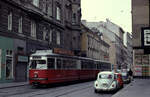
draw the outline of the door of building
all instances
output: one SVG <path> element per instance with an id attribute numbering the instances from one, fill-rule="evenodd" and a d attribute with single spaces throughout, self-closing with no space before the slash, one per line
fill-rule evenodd
<path id="1" fill-rule="evenodd" d="M 27 81 L 27 63 L 23 62 L 18 62 L 16 68 L 16 81 Z"/>

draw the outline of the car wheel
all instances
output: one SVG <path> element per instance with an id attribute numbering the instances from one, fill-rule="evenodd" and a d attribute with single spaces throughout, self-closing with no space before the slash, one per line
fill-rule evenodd
<path id="1" fill-rule="evenodd" d="M 98 93 L 97 89 L 95 89 L 94 92 L 97 93 Z"/>
<path id="2" fill-rule="evenodd" d="M 124 88 L 124 84 L 123 86 L 122 84 L 121 89 Z"/>

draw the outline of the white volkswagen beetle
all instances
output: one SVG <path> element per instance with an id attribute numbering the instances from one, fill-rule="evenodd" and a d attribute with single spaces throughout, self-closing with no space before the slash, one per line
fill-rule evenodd
<path id="1" fill-rule="evenodd" d="M 118 83 L 116 79 L 115 81 L 115 73 L 113 72 L 107 71 L 102 72 L 98 73 L 97 79 L 94 84 L 95 92 L 96 93 L 100 91 L 114 91 L 118 89 Z"/>

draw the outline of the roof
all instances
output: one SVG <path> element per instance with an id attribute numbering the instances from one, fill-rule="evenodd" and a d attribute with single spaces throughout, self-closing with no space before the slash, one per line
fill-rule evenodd
<path id="1" fill-rule="evenodd" d="M 104 71 L 102 72 L 98 73 L 100 74 L 114 74 L 114 72 L 108 71 Z"/>
<path id="2" fill-rule="evenodd" d="M 51 51 L 53 50 L 37 50 L 36 52 L 31 55 L 32 56 L 41 56 L 52 55 L 56 55 Z"/>

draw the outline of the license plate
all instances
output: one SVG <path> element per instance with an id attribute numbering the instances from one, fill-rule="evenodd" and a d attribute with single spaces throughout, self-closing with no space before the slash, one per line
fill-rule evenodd
<path id="1" fill-rule="evenodd" d="M 103 87 L 108 87 L 108 84 L 103 84 Z"/>

